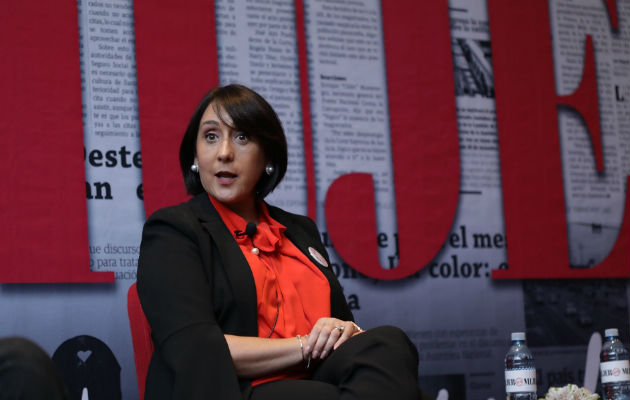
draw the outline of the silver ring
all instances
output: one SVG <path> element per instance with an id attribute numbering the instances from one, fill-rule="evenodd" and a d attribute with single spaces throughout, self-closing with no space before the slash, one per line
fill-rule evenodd
<path id="1" fill-rule="evenodd" d="M 337 329 L 341 332 L 343 332 L 344 328 L 344 326 L 339 325 L 334 327 L 336 328 L 334 329 Z"/>

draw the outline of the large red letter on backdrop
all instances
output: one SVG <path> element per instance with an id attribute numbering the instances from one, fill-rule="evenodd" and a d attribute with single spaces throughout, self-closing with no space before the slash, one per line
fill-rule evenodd
<path id="1" fill-rule="evenodd" d="M 185 199 L 185 191 L 179 165 L 178 154 L 179 145 L 189 118 L 204 94 L 218 83 L 218 72 L 214 4 L 213 0 L 188 0 L 181 2 L 166 0 L 136 0 L 134 3 L 139 116 L 143 165 L 143 181 L 145 212 L 149 215 L 158 208 L 179 203 Z"/>
<path id="2" fill-rule="evenodd" d="M 299 65 L 301 101 L 302 120 L 305 175 L 307 191 L 307 214 L 311 219 L 316 220 L 316 191 L 313 148 L 312 137 L 312 122 L 310 110 L 310 100 L 306 35 L 305 14 L 303 0 L 295 0 L 296 34 Z"/>
<path id="3" fill-rule="evenodd" d="M 114 282 L 114 272 L 90 272 L 83 144 L 78 18 L 76 2 L 18 2 L 4 2 L 0 20 L 0 78 L 3 82 L 0 106 L 3 116 L 0 120 L 0 146 L 3 150 L 0 166 L 3 176 L 0 190 L 1 240 L 0 253 L 0 283 L 41 283 Z"/>
<path id="4" fill-rule="evenodd" d="M 337 179 L 328 190 L 325 207 L 327 227 L 334 246 L 342 258 L 363 274 L 379 279 L 399 279 L 419 271 L 436 255 L 450 231 L 457 207 L 460 178 L 458 134 L 454 94 L 454 82 L 448 10 L 446 1 L 405 1 L 382 1 L 390 122 L 400 257 L 398 266 L 387 271 L 380 266 L 377 251 L 373 182 L 370 174 L 348 174 Z"/>
<path id="5" fill-rule="evenodd" d="M 522 279 L 561 278 L 628 277 L 630 273 L 630 250 L 629 197 L 627 196 L 623 223 L 614 248 L 605 260 L 597 266 L 589 269 L 572 269 L 569 264 L 567 234 L 557 110 L 557 105 L 569 105 L 581 114 L 588 129 L 598 170 L 603 171 L 603 163 L 592 39 L 587 37 L 585 47 L 585 63 L 581 84 L 571 96 L 556 96 L 555 89 L 548 2 L 544 0 L 517 2 L 490 0 L 488 4 L 491 33 L 496 97 L 496 104 L 506 232 L 510 244 L 507 249 L 509 269 L 493 271 L 493 278 Z M 616 9 L 609 12 L 614 24 L 616 20 Z"/>

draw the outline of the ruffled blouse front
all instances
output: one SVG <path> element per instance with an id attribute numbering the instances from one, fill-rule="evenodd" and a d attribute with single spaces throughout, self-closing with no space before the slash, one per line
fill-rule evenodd
<path id="1" fill-rule="evenodd" d="M 328 281 L 323 274 L 284 234 L 286 227 L 271 218 L 264 202 L 259 203 L 259 219 L 256 232 L 251 238 L 245 234 L 247 221 L 210 196 L 210 199 L 241 249 L 249 264 L 254 278 L 257 295 L 258 325 L 258 337 L 285 338 L 308 334 L 319 318 L 330 316 L 330 289 Z M 280 379 L 305 377 L 303 368 L 281 374 L 252 381 L 252 385 Z"/>

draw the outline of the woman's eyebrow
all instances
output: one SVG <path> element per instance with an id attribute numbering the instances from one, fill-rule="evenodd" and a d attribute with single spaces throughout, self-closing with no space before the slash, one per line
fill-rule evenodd
<path id="1" fill-rule="evenodd" d="M 209 121 L 204 121 L 201 123 L 201 127 L 202 126 L 206 125 L 219 126 L 219 123 L 217 121 L 213 120 L 207 120 Z"/>

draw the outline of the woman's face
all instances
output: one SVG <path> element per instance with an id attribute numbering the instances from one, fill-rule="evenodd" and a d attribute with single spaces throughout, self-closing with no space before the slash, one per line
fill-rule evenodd
<path id="1" fill-rule="evenodd" d="M 199 167 L 199 173 L 202 185 L 206 192 L 247 220 L 255 211 L 255 187 L 264 169 L 266 162 L 264 152 L 258 141 L 250 137 L 248 133 L 233 129 L 228 125 L 233 125 L 230 116 L 221 108 L 217 109 L 222 118 L 218 117 L 213 102 L 207 108 L 201 118 L 196 144 L 196 154 L 195 161 Z"/>

